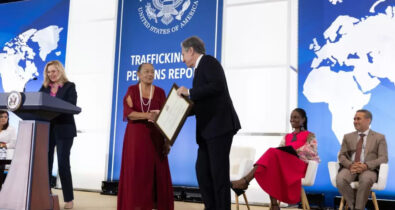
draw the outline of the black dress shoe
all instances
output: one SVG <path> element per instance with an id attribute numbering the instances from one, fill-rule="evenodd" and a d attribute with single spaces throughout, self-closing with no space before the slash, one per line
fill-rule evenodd
<path id="1" fill-rule="evenodd" d="M 241 189 L 233 188 L 232 182 L 231 184 L 230 182 L 231 189 L 235 192 L 237 196 L 239 196 L 245 193 L 245 190 Z"/>

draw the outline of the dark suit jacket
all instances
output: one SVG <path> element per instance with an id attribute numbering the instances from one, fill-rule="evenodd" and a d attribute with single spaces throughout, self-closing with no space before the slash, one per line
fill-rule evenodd
<path id="1" fill-rule="evenodd" d="M 378 170 L 381 163 L 387 163 L 388 161 L 387 145 L 386 140 L 384 135 L 374 131 L 370 130 L 367 137 L 364 156 L 364 161 L 367 166 L 369 170 Z M 339 154 L 339 162 L 342 167 L 349 168 L 353 162 L 351 161 L 352 154 L 356 152 L 356 148 L 358 140 L 359 140 L 359 136 L 357 131 L 350 133 L 345 135 L 343 140 Z"/>
<path id="2" fill-rule="evenodd" d="M 51 130 L 57 139 L 70 139 L 76 136 L 76 127 L 74 119 L 74 116 L 71 114 L 62 114 L 51 120 L 50 124 Z M 71 82 L 66 82 L 60 89 L 59 87 L 56 97 L 61 99 L 74 105 L 76 105 L 77 99 L 77 95 L 75 87 L 75 84 Z M 40 89 L 40 92 L 50 93 L 50 87 L 49 85 L 46 89 L 43 85 Z"/>
<path id="3" fill-rule="evenodd" d="M 213 57 L 205 54 L 201 59 L 195 71 L 193 82 L 193 86 L 190 90 L 190 97 L 194 104 L 193 113 L 196 117 L 196 127 L 197 136 L 199 135 L 205 139 L 209 139 L 223 135 L 233 131 L 234 135 L 241 128 L 239 120 L 231 99 L 229 93 L 225 76 L 224 71 L 220 63 Z"/>

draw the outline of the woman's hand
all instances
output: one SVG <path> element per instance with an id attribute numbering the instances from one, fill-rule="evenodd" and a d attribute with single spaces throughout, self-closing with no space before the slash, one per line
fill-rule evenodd
<path id="1" fill-rule="evenodd" d="M 148 114 L 148 121 L 150 122 L 154 122 L 157 118 L 159 114 L 160 111 L 158 110 L 151 110 Z"/>
<path id="2" fill-rule="evenodd" d="M 2 142 L 0 142 L 0 148 L 7 148 L 7 147 L 6 143 Z"/>
<path id="3" fill-rule="evenodd" d="M 171 149 L 171 146 L 170 141 L 165 140 L 165 142 L 163 146 L 163 153 L 165 156 L 168 155 Z"/>

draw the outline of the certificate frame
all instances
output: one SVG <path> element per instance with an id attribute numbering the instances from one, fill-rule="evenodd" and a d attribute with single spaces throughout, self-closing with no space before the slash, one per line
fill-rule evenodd
<path id="1" fill-rule="evenodd" d="M 187 117 L 193 106 L 193 102 L 189 98 L 185 96 L 178 96 L 177 93 L 178 85 L 174 83 L 170 90 L 165 102 L 158 115 L 158 116 L 154 122 L 155 125 L 164 137 L 169 140 L 171 145 L 173 145 L 179 133 L 185 122 Z"/>

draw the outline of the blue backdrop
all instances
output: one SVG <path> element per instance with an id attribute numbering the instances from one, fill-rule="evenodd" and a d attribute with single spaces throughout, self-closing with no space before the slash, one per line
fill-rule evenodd
<path id="1" fill-rule="evenodd" d="M 306 190 L 313 192 L 325 193 L 328 205 L 332 204 L 333 196 L 338 194 L 337 189 L 331 186 L 327 165 L 327 161 L 336 161 L 343 135 L 341 125 L 350 126 L 349 132 L 353 132 L 353 117 L 356 110 L 362 108 L 370 110 L 373 114 L 372 129 L 385 134 L 387 139 L 389 155 L 389 177 L 386 190 L 377 192 L 378 198 L 395 198 L 395 183 L 392 177 L 394 170 L 393 159 L 395 155 L 391 152 L 395 147 L 393 140 L 395 136 L 395 114 L 393 110 L 395 103 L 395 84 L 392 76 L 395 72 L 389 62 L 394 56 L 391 51 L 386 51 L 386 45 L 392 47 L 395 40 L 393 33 L 395 20 L 393 16 L 394 1 L 390 1 L 379 3 L 369 0 L 346 0 L 342 2 L 324 0 L 320 1 L 314 0 L 299 0 L 299 87 L 298 102 L 300 107 L 305 108 L 308 114 L 309 129 L 316 134 L 319 145 L 319 152 L 321 160 L 315 185 Z"/>
<path id="2" fill-rule="evenodd" d="M 197 35 L 205 42 L 207 54 L 210 54 L 220 59 L 222 19 L 222 9 L 223 1 L 179 0 L 169 1 L 147 0 L 133 1 L 119 0 L 115 69 L 114 74 L 114 82 L 113 103 L 108 172 L 107 180 L 118 180 L 120 171 L 123 140 L 126 124 L 122 118 L 122 100 L 129 86 L 137 83 L 136 71 L 139 64 L 143 62 L 153 63 L 156 72 L 154 84 L 164 89 L 167 94 L 173 83 L 191 88 L 193 73 L 193 69 L 187 67 L 182 61 L 180 44 L 186 38 L 193 35 Z M 186 122 L 172 148 L 169 158 L 170 168 L 174 185 L 197 186 L 197 181 L 195 175 L 195 163 L 197 148 L 195 141 L 195 118 L 189 117 Z"/>
<path id="3" fill-rule="evenodd" d="M 69 5 L 69 0 L 31 0 L 12 3 L 8 3 L 0 4 L 0 12 L 1 16 L 0 27 L 0 70 L 1 76 L 0 87 L 0 91 L 4 91 L 4 79 L 12 80 L 13 83 L 18 83 L 18 78 L 9 75 L 18 72 L 25 77 L 31 76 L 26 79 L 31 81 L 26 84 L 26 91 L 38 91 L 41 86 L 43 79 L 42 73 L 46 62 L 52 60 L 60 60 L 64 65 L 65 59 L 68 27 Z M 24 38 L 20 37 L 21 33 L 27 36 Z M 27 74 L 28 70 L 32 70 L 32 74 Z M 48 40 L 52 40 L 49 44 Z"/>

